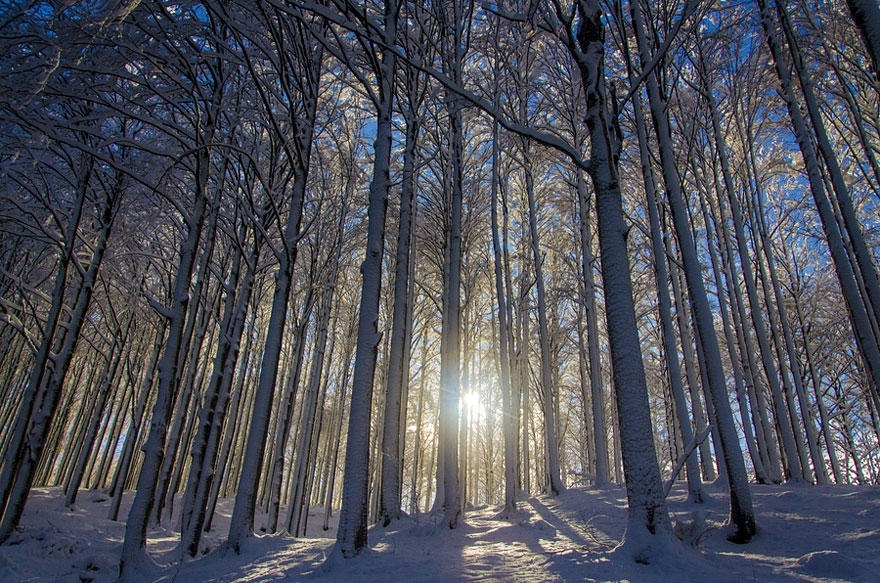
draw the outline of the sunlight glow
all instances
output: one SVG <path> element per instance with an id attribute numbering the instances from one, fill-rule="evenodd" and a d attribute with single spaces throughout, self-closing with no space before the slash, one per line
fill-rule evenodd
<path id="1" fill-rule="evenodd" d="M 475 416 L 482 412 L 485 407 L 477 390 L 467 390 L 461 394 L 461 406 L 466 409 L 470 415 Z"/>

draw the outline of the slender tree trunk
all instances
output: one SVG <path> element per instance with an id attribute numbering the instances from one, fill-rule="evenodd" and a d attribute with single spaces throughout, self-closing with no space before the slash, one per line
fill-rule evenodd
<path id="1" fill-rule="evenodd" d="M 707 242 L 716 287 L 719 297 L 719 309 L 734 380 L 736 398 L 737 398 L 744 437 L 750 456 L 756 480 L 761 484 L 769 483 L 764 466 L 764 460 L 753 430 L 752 417 L 749 412 L 748 397 L 745 385 L 745 375 L 739 355 L 736 350 L 737 342 L 733 330 L 732 316 L 730 312 L 732 300 L 729 288 L 725 297 L 725 287 L 722 280 L 722 267 L 717 248 L 710 238 Z M 713 215 L 710 221 L 709 205 L 702 197 L 701 206 L 704 222 L 708 226 L 714 223 L 716 232 L 719 230 L 718 222 Z M 697 432 L 702 431 L 699 420 L 697 420 Z M 696 402 L 698 398 L 694 399 L 692 394 L 692 402 Z M 701 423 L 705 424 L 705 417 Z"/>
<path id="2" fill-rule="evenodd" d="M 500 163 L 500 149 L 498 125 L 496 122 L 493 126 L 492 141 L 492 167 L 490 211 L 496 298 L 498 309 L 498 357 L 502 398 L 502 426 L 504 445 L 504 508 L 503 513 L 508 515 L 516 510 L 516 489 L 517 485 L 516 466 L 516 446 L 517 438 L 513 421 L 513 409 L 514 405 L 511 385 L 508 312 L 504 287 L 501 244 L 499 236 L 498 217 L 498 198 Z"/>
<path id="3" fill-rule="evenodd" d="M 595 476 L 594 485 L 599 488 L 603 488 L 610 482 L 607 433 L 605 414 L 605 401 L 601 367 L 596 290 L 593 261 L 591 225 L 589 215 L 589 198 L 583 172 L 578 168 L 576 180 L 579 213 L 579 231 L 581 258 L 581 273 L 583 281 L 584 306 L 586 315 L 590 392 L 590 410 L 593 429 L 595 456 Z"/>
<path id="4" fill-rule="evenodd" d="M 694 439 L 681 376 L 681 369 L 672 318 L 672 304 L 669 291 L 669 275 L 666 263 L 666 257 L 654 180 L 651 165 L 647 134 L 640 95 L 636 93 L 632 97 L 638 136 L 641 167 L 646 193 L 650 232 L 658 297 L 658 305 L 664 357 L 666 361 L 670 388 L 672 394 L 678 426 L 684 445 L 690 444 Z M 695 452 L 689 455 L 685 464 L 688 487 L 688 498 L 690 502 L 703 503 L 703 491 L 700 476 L 699 460 Z M 630 82 L 634 76 L 630 73 Z M 673 465 L 678 460 L 672 459 Z"/>
<path id="5" fill-rule="evenodd" d="M 196 380 L 198 373 L 202 369 L 200 355 L 207 335 L 209 316 L 213 310 L 210 306 L 216 304 L 216 300 L 207 300 L 209 272 L 216 236 L 216 228 L 219 212 L 218 205 L 214 204 L 208 210 L 207 224 L 202 228 L 204 240 L 199 243 L 204 246 L 196 274 L 191 296 L 195 301 L 187 316 L 177 370 L 177 377 L 172 384 L 175 388 L 171 403 L 174 411 L 166 437 L 167 445 L 156 488 L 155 501 L 152 513 L 152 521 L 157 525 L 161 523 L 164 510 L 170 520 L 173 509 L 173 500 L 176 493 L 172 483 L 182 464 L 178 463 L 178 455 L 182 448 L 187 446 L 181 435 L 193 408 L 190 404 L 197 393 Z M 222 180 L 226 169 L 217 172 Z M 222 184 L 217 187 L 217 192 L 222 192 Z"/>
<path id="6" fill-rule="evenodd" d="M 211 529 L 218 499 L 222 490 L 227 496 L 241 463 L 235 454 L 229 456 L 234 446 L 239 450 L 243 446 L 241 437 L 245 435 L 249 428 L 247 420 L 250 414 L 255 396 L 250 389 L 254 376 L 258 375 L 256 361 L 258 357 L 253 347 L 257 335 L 249 333 L 245 338 L 246 343 L 241 352 L 247 356 L 243 367 L 243 371 L 231 396 L 232 401 L 229 413 L 229 422 L 225 424 L 220 449 L 213 467 L 215 474 L 211 481 L 203 530 L 208 533 Z M 251 328 L 257 327 L 259 320 L 256 310 L 251 320 Z M 258 298 L 263 294 L 257 293 Z"/>
<path id="7" fill-rule="evenodd" d="M 163 318 L 157 331 L 152 354 L 145 367 L 145 376 L 142 382 L 140 391 L 133 395 L 132 413 L 122 450 L 110 489 L 111 502 L 107 517 L 113 521 L 117 520 L 122 497 L 124 493 L 126 480 L 133 460 L 144 417 L 144 413 L 154 382 L 155 375 L 164 342 L 167 321 Z"/>
<path id="8" fill-rule="evenodd" d="M 713 134 L 720 162 L 725 190 L 730 208 L 730 215 L 734 226 L 736 244 L 748 296 L 752 323 L 758 340 L 763 367 L 769 384 L 777 419 L 777 424 L 782 440 L 790 480 L 801 483 L 806 477 L 805 469 L 801 463 L 799 441 L 796 437 L 794 429 L 797 419 L 791 418 L 780 382 L 787 385 L 787 379 L 781 376 L 774 360 L 769 337 L 760 308 L 761 304 L 757 292 L 756 279 L 751 266 L 751 253 L 748 247 L 743 220 L 744 214 L 735 192 L 726 143 L 721 128 L 721 122 L 709 82 L 704 72 L 702 76 L 703 94 L 709 105 Z"/>
<path id="9" fill-rule="evenodd" d="M 287 531 L 294 536 L 305 536 L 303 511 L 307 501 L 305 491 L 310 478 L 307 472 L 313 461 L 312 454 L 312 444 L 318 440 L 316 429 L 316 420 L 324 357 L 326 347 L 332 297 L 324 297 L 321 301 L 322 305 L 318 319 L 317 337 L 310 367 L 309 382 L 304 393 L 298 438 L 295 453 L 295 461 L 291 476 L 291 485 L 292 491 L 289 497 L 287 527 Z M 324 292 L 326 296 L 332 296 L 332 292 Z"/>
<path id="10" fill-rule="evenodd" d="M 320 434 L 319 407 L 319 397 L 322 402 L 322 377 L 334 296 L 343 244 L 344 231 L 347 214 L 345 201 L 339 217 L 338 234 L 331 257 L 321 270 L 328 269 L 328 275 L 322 284 L 324 288 L 321 293 L 319 314 L 316 323 L 316 336 L 309 374 L 309 381 L 304 397 L 300 422 L 299 437 L 296 450 L 296 460 L 292 478 L 293 491 L 289 499 L 287 531 L 294 536 L 305 536 L 305 525 L 308 505 L 307 484 L 313 479 L 309 470 L 314 464 L 314 450 Z"/>
<path id="11" fill-rule="evenodd" d="M 302 377 L 309 323 L 315 301 L 314 286 L 310 285 L 303 300 L 304 310 L 295 329 L 293 355 L 289 376 L 280 399 L 281 406 L 277 408 L 275 419 L 274 435 L 263 496 L 266 500 L 268 514 L 267 518 L 266 531 L 272 533 L 277 531 L 283 489 L 284 465 L 291 427 L 294 421 L 297 397 Z"/>
<path id="12" fill-rule="evenodd" d="M 416 515 L 421 511 L 420 498 L 422 446 L 421 440 L 423 432 L 421 428 L 424 416 L 427 357 L 427 333 L 422 333 L 422 341 L 419 386 L 415 425 L 416 429 L 413 447 L 413 464 L 410 493 L 411 503 L 411 513 Z M 425 500 L 430 500 L 430 493 L 426 493 Z M 430 487 L 430 478 L 427 485 Z"/>
<path id="13" fill-rule="evenodd" d="M 810 186 L 847 306 L 857 346 L 864 359 L 871 379 L 872 393 L 876 400 L 878 392 L 877 385 L 880 376 L 880 352 L 866 304 L 861 295 L 853 268 L 833 207 L 827 193 L 813 140 L 795 96 L 789 60 L 783 52 L 775 27 L 775 20 L 766 0 L 759 0 L 758 3 L 762 25 L 781 85 L 780 94 L 786 103 L 804 161 Z M 810 92 L 809 85 L 802 85 L 805 96 Z"/>
<path id="14" fill-rule="evenodd" d="M 805 320 L 798 296 L 794 296 L 794 305 L 803 341 L 803 348 L 807 366 L 813 386 L 817 408 L 819 413 L 820 426 L 831 466 L 834 482 L 838 484 L 842 483 L 843 477 L 835 443 L 833 438 L 829 412 L 825 403 L 821 380 L 817 369 L 814 363 L 813 353 Z"/>
<path id="15" fill-rule="evenodd" d="M 101 421 L 104 417 L 106 404 L 116 377 L 116 372 L 124 355 L 119 351 L 119 344 L 125 344 L 131 327 L 133 318 L 127 321 L 125 332 L 117 329 L 112 343 L 108 351 L 108 360 L 98 384 L 97 400 L 93 405 L 88 427 L 83 437 L 82 446 L 77 456 L 70 476 L 65 485 L 65 506 L 71 508 L 75 504 L 79 487 L 82 482 L 93 445 L 97 443 L 96 439 Z"/>
<path id="16" fill-rule="evenodd" d="M 542 398 L 542 407 L 544 422 L 544 450 L 548 466 L 549 490 L 552 495 L 558 495 L 565 490 L 560 474 L 558 443 L 556 433 L 556 417 L 553 404 L 555 392 L 552 379 L 550 345 L 547 317 L 545 284 L 543 273 L 543 259 L 541 255 L 537 227 L 537 210 L 534 194 L 534 181 L 529 164 L 530 153 L 528 148 L 523 148 L 523 155 L 527 165 L 525 169 L 526 195 L 527 193 L 530 243 L 535 272 L 539 331 L 539 342 L 541 358 L 540 390 Z"/>
<path id="17" fill-rule="evenodd" d="M 375 71 L 380 85 L 378 92 L 376 137 L 374 143 L 374 163 L 369 195 L 366 255 L 361 267 L 362 281 L 353 381 L 345 459 L 345 470 L 336 549 L 346 558 L 354 557 L 361 552 L 367 543 L 368 505 L 369 499 L 370 433 L 373 386 L 378 347 L 381 337 L 378 327 L 384 248 L 385 221 L 390 180 L 390 167 L 395 60 L 393 51 L 385 49 L 382 54 L 379 70 Z M 396 2 L 390 1 L 384 6 L 385 41 L 390 44 L 395 43 L 397 19 Z"/>
<path id="18" fill-rule="evenodd" d="M 728 536 L 733 542 L 746 543 L 756 533 L 755 520 L 744 462 L 729 402 L 720 351 L 715 333 L 713 316 L 703 280 L 695 242 L 689 223 L 687 210 L 682 191 L 680 180 L 675 164 L 665 104 L 660 92 L 657 72 L 653 71 L 648 74 L 646 81 L 650 106 L 659 145 L 662 169 L 671 208 L 674 227 L 679 239 L 679 246 L 695 320 L 706 365 L 705 373 L 709 382 L 708 387 L 715 411 L 716 429 L 720 437 L 730 493 L 730 521 L 732 529 Z M 632 11 L 634 27 L 639 47 L 641 61 L 644 65 L 650 62 L 651 56 L 645 38 L 640 5 L 635 3 Z"/>
<path id="19" fill-rule="evenodd" d="M 401 470 L 403 449 L 401 445 L 401 425 L 405 422 L 406 404 L 402 399 L 404 386 L 408 383 L 409 367 L 408 352 L 405 345 L 410 336 L 411 320 L 408 316 L 410 291 L 410 245 L 412 237 L 412 224 L 414 215 L 415 173 L 418 135 L 420 130 L 418 118 L 412 114 L 407 118 L 399 218 L 395 272 L 394 299 L 383 426 L 382 442 L 381 485 L 378 520 L 384 527 L 401 517 Z"/>
<path id="20" fill-rule="evenodd" d="M 44 400 L 46 377 L 56 366 L 51 355 L 59 353 L 63 341 L 56 337 L 62 312 L 65 307 L 65 297 L 68 292 L 68 278 L 75 259 L 76 240 L 80 227 L 88 186 L 93 170 L 93 160 L 88 158 L 77 179 L 77 196 L 62 237 L 63 245 L 56 269 L 49 310 L 43 326 L 43 334 L 22 395 L 14 424 L 5 443 L 0 482 L 0 532 L 2 532 L 2 522 L 6 522 L 6 513 L 14 483 L 24 460 L 23 449 L 26 443 L 31 418 L 39 402 Z M 0 536 L 0 544 L 7 538 Z"/>
<path id="21" fill-rule="evenodd" d="M 653 429 L 648 401 L 647 386 L 636 320 L 627 244 L 628 229 L 624 221 L 617 162 L 620 145 L 607 94 L 604 73 L 604 50 L 605 34 L 600 5 L 594 0 L 578 0 L 576 7 L 580 21 L 577 30 L 568 29 L 568 47 L 578 65 L 586 97 L 587 109 L 585 119 L 591 138 L 591 156 L 589 170 L 595 191 L 607 323 L 620 431 L 620 440 L 628 500 L 626 543 L 632 557 L 639 562 L 650 562 L 672 535 L 653 440 Z"/>
<path id="22" fill-rule="evenodd" d="M 330 436 L 339 436 L 345 416 L 345 403 L 347 399 L 347 388 L 349 383 L 350 367 L 354 345 L 348 339 L 344 344 L 342 360 L 345 364 L 337 389 L 336 401 L 334 407 L 334 418 Z M 337 470 L 340 439 L 333 439 L 332 452 L 328 472 L 328 483 L 325 494 L 324 503 L 324 515 L 323 530 L 327 531 L 329 527 L 329 522 L 332 512 L 333 501 Z M 345 338 L 351 338 L 350 334 Z"/>
<path id="23" fill-rule="evenodd" d="M 752 416 L 754 422 L 757 445 L 762 456 L 764 468 L 769 480 L 774 483 L 782 483 L 782 467 L 775 436 L 769 417 L 763 385 L 760 381 L 755 355 L 757 351 L 754 346 L 751 335 L 746 328 L 747 317 L 737 275 L 733 250 L 726 230 L 723 226 L 725 219 L 723 212 L 720 216 L 720 229 L 724 272 L 733 305 L 732 313 L 737 340 L 740 347 L 740 354 L 745 356 L 745 374 L 746 386 L 751 404 Z M 719 205 L 719 212 L 724 208 Z"/>
<path id="24" fill-rule="evenodd" d="M 180 258 L 173 286 L 171 306 L 168 310 L 168 333 L 162 355 L 158 365 L 158 380 L 157 393 L 151 416 L 147 441 L 142 447 L 145 457 L 138 479 L 136 495 L 128 516 L 119 569 L 120 579 L 129 578 L 141 570 L 148 559 L 146 552 L 147 528 L 150 514 L 155 501 L 155 492 L 164 455 L 167 426 L 170 418 L 180 353 L 190 296 L 190 282 L 198 252 L 199 242 L 208 202 L 208 181 L 210 162 L 210 150 L 206 148 L 197 152 L 195 205 L 188 219 L 189 229 L 180 251 Z"/>
<path id="25" fill-rule="evenodd" d="M 875 344 L 880 343 L 880 280 L 875 264 L 876 259 L 868 247 L 857 216 L 847 184 L 825 126 L 821 110 L 814 91 L 810 72 L 806 68 L 798 43 L 797 36 L 794 31 L 783 0 L 775 0 L 777 11 L 792 57 L 792 62 L 799 81 L 816 140 L 816 144 L 826 167 L 841 219 L 852 250 L 854 268 L 863 287 L 863 296 L 865 307 L 874 326 L 874 336 Z M 880 378 L 874 376 L 873 395 L 875 406 L 880 404 Z M 880 9 L 875 5 L 873 25 L 880 24 Z"/>
<path id="26" fill-rule="evenodd" d="M 189 475 L 182 503 L 180 553 L 193 557 L 197 556 L 202 530 L 205 523 L 208 498 L 215 476 L 214 470 L 221 441 L 221 435 L 230 399 L 235 367 L 238 359 L 247 309 L 252 293 L 261 240 L 259 236 L 255 234 L 255 243 L 247 262 L 247 272 L 242 279 L 243 250 L 238 250 L 234 259 L 230 277 L 233 286 L 240 285 L 237 295 L 234 288 L 227 289 L 224 312 L 220 327 L 220 339 L 215 354 L 211 378 L 199 416 L 199 424 L 190 454 L 191 458 Z"/>
<path id="27" fill-rule="evenodd" d="M 17 526 L 20 519 L 54 418 L 59 404 L 64 383 L 85 320 L 100 266 L 104 257 L 122 191 L 114 191 L 107 196 L 96 222 L 100 227 L 88 266 L 83 273 L 72 312 L 65 325 L 59 348 L 53 355 L 47 355 L 51 364 L 48 371 L 38 378 L 44 384 L 27 425 L 27 432 L 16 449 L 9 448 L 8 452 L 17 451 L 12 461 L 19 461 L 9 490 L 3 483 L 3 511 L 0 526 L 0 543 L 5 542 Z M 26 406 L 22 405 L 19 415 L 25 412 Z"/>

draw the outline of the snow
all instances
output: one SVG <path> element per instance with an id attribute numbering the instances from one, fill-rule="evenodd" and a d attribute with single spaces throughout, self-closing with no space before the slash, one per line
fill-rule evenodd
<path id="1" fill-rule="evenodd" d="M 540 496 L 519 502 L 520 511 L 510 519 L 498 519 L 499 507 L 470 508 L 459 528 L 450 531 L 429 515 L 411 517 L 386 528 L 372 528 L 369 549 L 355 559 L 328 558 L 334 546 L 335 530 L 321 531 L 321 509 L 313 509 L 306 539 L 272 534 L 246 540 L 239 555 L 224 551 L 221 544 L 227 529 L 232 500 L 223 500 L 212 532 L 205 536 L 207 548 L 198 559 L 172 564 L 178 534 L 169 529 L 151 529 L 148 550 L 156 564 L 141 573 L 141 580 L 153 582 L 399 581 L 671 581 L 875 581 L 880 567 L 880 488 L 853 486 L 751 486 L 758 520 L 758 535 L 746 546 L 727 542 L 723 527 L 729 505 L 721 485 L 707 485 L 708 502 L 701 505 L 686 502 L 686 484 L 679 482 L 668 499 L 671 518 L 681 542 L 675 541 L 663 556 L 649 565 L 635 563 L 616 548 L 623 536 L 626 517 L 625 492 L 621 486 L 602 490 L 572 489 L 557 497 Z M 0 550 L 0 582 L 114 582 L 125 524 L 106 519 L 109 500 L 100 492 L 84 491 L 74 511 L 64 507 L 61 488 L 33 489 L 18 532 Z"/>

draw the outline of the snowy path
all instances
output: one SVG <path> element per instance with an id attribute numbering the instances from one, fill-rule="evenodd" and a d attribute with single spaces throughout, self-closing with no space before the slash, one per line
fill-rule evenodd
<path id="1" fill-rule="evenodd" d="M 727 501 L 721 488 L 710 488 L 711 499 L 703 506 L 684 503 L 682 486 L 678 484 L 669 502 L 673 522 L 687 522 L 699 515 L 696 547 L 677 543 L 667 557 L 647 567 L 610 552 L 622 537 L 626 512 L 624 489 L 571 490 L 556 498 L 541 496 L 520 502 L 520 511 L 510 520 L 497 519 L 498 507 L 471 508 L 455 531 L 440 527 L 427 515 L 407 519 L 387 529 L 375 528 L 370 531 L 370 549 L 357 559 L 323 565 L 334 544 L 334 531 L 321 532 L 319 516 L 313 516 L 308 538 L 296 539 L 281 535 L 249 539 L 241 555 L 223 555 L 212 549 L 197 560 L 157 567 L 143 576 L 143 581 L 168 583 L 317 581 L 448 582 L 497 581 L 503 582 L 626 581 L 638 582 L 695 581 L 866 582 L 876 581 L 880 568 L 880 488 L 849 486 L 816 487 L 752 486 L 760 532 L 749 545 L 734 545 L 726 541 L 720 527 L 726 516 Z M 105 519 L 108 501 L 98 493 L 84 491 L 74 512 L 64 508 L 60 488 L 33 490 L 20 530 L 8 545 L 0 546 L 0 582 L 114 582 L 124 524 Z M 171 563 L 177 534 L 156 529 L 150 533 L 149 551 L 159 565 Z M 219 512 L 217 529 L 206 537 L 215 550 L 225 533 L 229 500 Z"/>

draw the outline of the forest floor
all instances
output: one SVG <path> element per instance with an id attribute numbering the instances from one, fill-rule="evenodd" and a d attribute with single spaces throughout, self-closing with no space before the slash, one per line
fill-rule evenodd
<path id="1" fill-rule="evenodd" d="M 880 581 L 880 488 L 851 486 L 752 486 L 759 531 L 748 545 L 734 545 L 725 539 L 722 525 L 727 515 L 727 497 L 719 486 L 707 485 L 708 501 L 701 505 L 686 503 L 683 484 L 677 484 L 669 498 L 670 516 L 684 542 L 676 542 L 653 564 L 641 565 L 614 549 L 623 536 L 626 512 L 625 493 L 622 487 L 599 490 L 572 489 L 557 497 L 539 496 L 521 502 L 514 518 L 497 519 L 498 507 L 470 508 L 459 527 L 452 531 L 440 526 L 428 515 L 408 518 L 386 529 L 375 527 L 370 531 L 368 551 L 354 560 L 326 560 L 334 544 L 334 530 L 322 531 L 319 511 L 311 519 L 307 537 L 261 536 L 248 540 L 239 556 L 221 549 L 232 501 L 226 499 L 217 514 L 217 528 L 206 536 L 207 548 L 200 558 L 175 564 L 176 533 L 162 529 L 150 530 L 148 551 L 157 565 L 142 576 L 143 581 L 193 583 L 205 581 L 244 582 L 308 581 L 512 581 L 535 582 L 564 581 L 712 581 Z M 106 519 L 109 500 L 99 492 L 82 491 L 75 510 L 65 509 L 60 488 L 33 489 L 18 532 L 0 550 L 0 582 L 99 582 L 114 581 L 125 525 Z"/>

